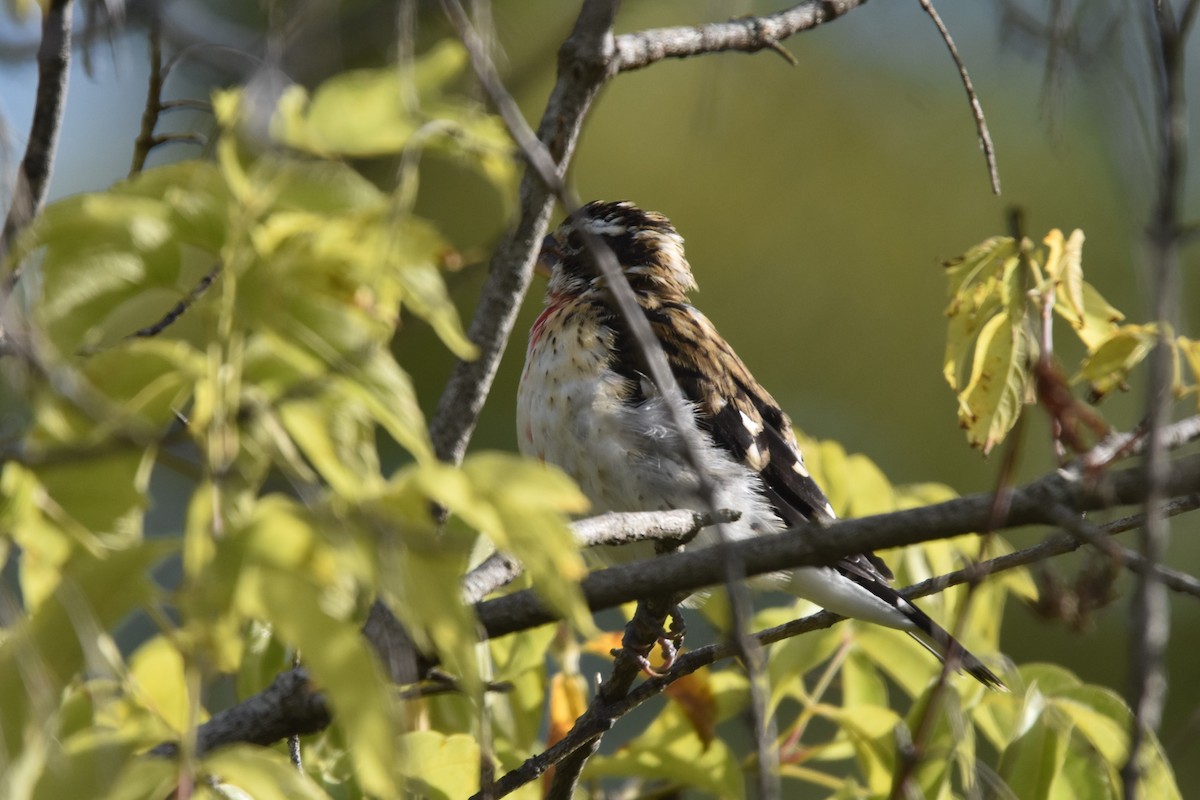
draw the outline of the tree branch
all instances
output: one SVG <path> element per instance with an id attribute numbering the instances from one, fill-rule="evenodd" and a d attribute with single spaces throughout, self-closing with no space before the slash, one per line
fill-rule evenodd
<path id="1" fill-rule="evenodd" d="M 986 529 L 993 514 L 993 494 L 981 493 L 929 506 L 869 517 L 837 521 L 826 528 L 813 524 L 796 527 L 787 535 L 769 536 L 731 543 L 726 547 L 669 555 L 592 573 L 581 583 L 585 598 L 593 610 L 609 608 L 637 598 L 652 586 L 655 591 L 688 592 L 723 581 L 728 552 L 737 551 L 749 576 L 798 567 L 823 565 L 853 554 L 909 545 Z M 993 530 L 999 530 L 1033 524 L 1055 524 L 1048 509 L 1057 504 L 1081 512 L 1143 502 L 1148 485 L 1142 470 L 1133 467 L 1087 482 L 1057 472 L 1012 491 L 1010 505 Z M 558 618 L 530 589 L 478 604 L 477 609 L 482 627 L 488 636 L 498 636 L 553 621 Z M 1200 455 L 1189 455 L 1174 461 L 1165 488 L 1167 496 L 1175 497 L 1200 492 Z"/>
<path id="2" fill-rule="evenodd" d="M 1163 660 L 1170 631 L 1167 589 L 1154 568 L 1165 558 L 1170 529 L 1162 508 L 1169 495 L 1166 489 L 1171 464 L 1163 432 L 1170 419 L 1173 354 L 1168 338 L 1176 328 L 1179 317 L 1179 261 L 1178 242 L 1187 153 L 1187 108 L 1184 95 L 1185 33 L 1178 25 L 1171 2 L 1162 2 L 1147 10 L 1151 33 L 1151 68 L 1157 91 L 1157 117 L 1159 136 L 1157 198 L 1148 233 L 1154 320 L 1159 322 L 1157 342 L 1150 356 L 1146 418 L 1147 444 L 1144 466 L 1147 485 L 1146 520 L 1139 537 L 1140 553 L 1149 568 L 1139 573 L 1132 600 L 1131 705 L 1133 711 L 1128 758 L 1121 772 L 1126 798 L 1138 798 L 1141 746 L 1147 734 L 1158 731 L 1168 687 Z"/>
<path id="3" fill-rule="evenodd" d="M 995 195 L 1001 195 L 1001 187 L 994 147 L 981 104 L 974 88 L 968 72 L 948 29 L 930 0 L 919 0 L 920 5 L 933 22 L 944 42 L 957 68 L 970 105 L 978 136 L 985 158 L 992 190 Z"/>
<path id="4" fill-rule="evenodd" d="M 625 72 L 643 68 L 669 58 L 685 58 L 698 55 L 731 51 L 753 53 L 766 49 L 778 50 L 782 41 L 796 34 L 833 20 L 864 4 L 867 0 L 808 0 L 782 12 L 701 25 L 654 29 L 619 35 L 615 40 L 617 72 Z"/>
<path id="5" fill-rule="evenodd" d="M 38 49 L 38 84 L 34 110 L 26 151 L 18 172 L 9 211 L 0 238 L 0 261 L 6 256 L 18 235 L 40 211 L 45 200 L 64 109 L 69 74 L 71 29 L 70 25 L 73 0 L 51 0 L 45 12 L 42 29 L 42 39 Z M 18 280 L 20 270 L 15 269 L 5 280 L 0 302 L 6 299 Z"/>
<path id="6" fill-rule="evenodd" d="M 572 527 L 580 547 L 609 546 L 623 545 L 641 541 L 652 541 L 674 547 L 687 543 L 703 528 L 722 522 L 731 522 L 741 517 L 740 513 L 726 510 L 713 514 L 684 510 L 660 512 L 609 513 L 574 522 Z M 471 604 L 478 602 L 492 592 L 509 583 L 522 573 L 523 567 L 516 559 L 506 553 L 495 552 L 468 573 L 463 580 L 464 601 Z"/>
<path id="7" fill-rule="evenodd" d="M 525 172 L 520 189 L 520 215 L 515 229 L 501 241 L 490 262 L 488 276 L 467 334 L 481 351 L 476 361 L 456 363 L 430 425 L 431 436 L 438 458 L 451 463 L 460 463 L 492 384 L 530 280 L 534 258 L 546 230 L 555 196 L 536 169 Z M 542 118 L 537 137 L 549 152 L 560 180 L 574 150 L 586 112 L 612 72 L 612 24 L 617 4 L 611 0 L 585 0 L 573 31 L 560 49 L 558 78 Z M 523 118 L 509 119 L 512 109 L 501 97 L 496 107 L 510 124 L 510 131 L 523 128 Z M 485 88 L 491 87 L 490 75 L 480 75 Z M 480 70 L 477 59 L 471 62 Z"/>

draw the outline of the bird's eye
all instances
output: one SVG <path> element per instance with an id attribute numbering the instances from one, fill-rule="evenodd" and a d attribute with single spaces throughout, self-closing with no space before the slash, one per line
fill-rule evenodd
<path id="1" fill-rule="evenodd" d="M 577 231 L 572 231 L 567 238 L 567 243 L 569 248 L 576 252 L 581 252 L 585 247 L 585 243 L 581 234 Z"/>

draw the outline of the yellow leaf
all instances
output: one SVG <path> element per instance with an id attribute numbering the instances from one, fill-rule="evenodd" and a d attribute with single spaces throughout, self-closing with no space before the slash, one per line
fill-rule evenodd
<path id="1" fill-rule="evenodd" d="M 1051 255 L 1047 257 L 1046 270 L 1050 278 L 1055 281 L 1057 302 L 1066 304 L 1076 319 L 1083 319 L 1086 314 L 1082 265 L 1082 249 L 1084 238 L 1083 230 L 1075 229 L 1064 244 L 1061 230 L 1055 229 L 1045 238 L 1045 243 L 1050 247 Z"/>
<path id="2" fill-rule="evenodd" d="M 465 734 L 444 735 L 434 731 L 415 731 L 401 735 L 399 739 L 400 765 L 401 773 L 412 782 L 404 796 L 421 796 L 439 800 L 454 800 L 468 797 L 477 792 L 479 785 L 481 750 L 475 739 Z"/>
<path id="3" fill-rule="evenodd" d="M 970 381 L 960 394 L 959 422 L 967 431 L 968 441 L 986 454 L 1005 437 L 1015 423 L 1028 393 L 1030 360 L 1033 356 L 1031 336 L 1023 324 L 1014 322 L 1008 314 L 995 315 L 983 328 L 978 337 Z"/>
<path id="4" fill-rule="evenodd" d="M 1151 325 L 1126 325 L 1116 329 L 1106 338 L 1099 342 L 1082 366 L 1078 377 L 1088 381 L 1092 390 L 1099 398 L 1124 385 L 1130 371 L 1141 362 L 1152 349 L 1157 338 L 1157 326 Z"/>
<path id="5" fill-rule="evenodd" d="M 1081 316 L 1071 304 L 1057 301 L 1054 308 L 1056 313 L 1068 321 L 1076 334 L 1088 350 L 1092 352 L 1118 328 L 1118 323 L 1124 319 L 1124 315 L 1108 303 L 1100 293 L 1089 283 L 1083 281 L 1080 291 L 1082 306 Z"/>
<path id="6" fill-rule="evenodd" d="M 559 671 L 551 679 L 547 701 L 549 720 L 546 747 L 552 746 L 563 738 L 568 733 L 575 722 L 586 710 L 588 704 L 584 679 L 579 675 L 569 675 Z"/>
<path id="7" fill-rule="evenodd" d="M 156 636 L 140 646 L 130 659 L 130 675 L 137 687 L 140 700 L 179 735 L 187 729 L 190 705 L 182 655 L 171 641 L 163 636 Z M 202 712 L 201 723 L 208 717 Z"/>

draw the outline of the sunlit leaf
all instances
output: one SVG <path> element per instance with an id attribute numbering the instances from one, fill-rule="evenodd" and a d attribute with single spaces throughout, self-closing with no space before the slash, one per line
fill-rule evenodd
<path id="1" fill-rule="evenodd" d="M 999 313 L 984 325 L 978 337 L 970 380 L 960 395 L 959 423 L 967 430 L 968 441 L 986 454 L 1005 437 L 1015 423 L 1027 396 L 1032 345 L 1029 333 L 1022 323 L 1015 322 L 1007 314 Z"/>
<path id="2" fill-rule="evenodd" d="M 204 774 L 226 787 L 236 787 L 255 800 L 326 800 L 329 796 L 302 771 L 296 769 L 283 754 L 272 750 L 241 744 L 236 744 L 218 750 L 204 758 L 201 767 Z"/>
<path id="3" fill-rule="evenodd" d="M 745 797 L 744 782 L 734 754 L 720 738 L 705 746 L 679 709 L 669 704 L 649 727 L 636 739 L 612 755 L 592 757 L 584 769 L 583 780 L 608 776 L 628 777 L 633 776 L 663 780 L 697 789 L 711 796 L 734 800 Z"/>
<path id="4" fill-rule="evenodd" d="M 1148 355 L 1157 339 L 1157 328 L 1153 325 L 1125 325 L 1117 329 L 1106 338 L 1099 342 L 1089 357 L 1085 360 L 1078 377 L 1088 381 L 1095 395 L 1101 397 L 1116 388 L 1124 386 L 1129 373 Z"/>
<path id="5" fill-rule="evenodd" d="M 1068 736 L 1041 720 L 1011 744 L 1002 754 L 999 767 L 999 774 L 1016 797 L 1026 800 L 1047 800 L 1055 796 L 1054 787 L 1056 778 L 1061 771 L 1067 751 Z"/>
<path id="6" fill-rule="evenodd" d="M 39 724 L 48 707 L 57 707 L 59 693 L 84 666 L 85 652 L 77 624 L 85 619 L 99 630 L 109 630 L 129 613 L 150 601 L 155 590 L 148 576 L 148 569 L 175 547 L 174 543 L 157 541 L 141 543 L 98 560 L 79 552 L 64 566 L 62 580 L 52 597 L 46 598 L 35 612 L 12 627 L 0 644 L 0 730 L 10 758 L 19 752 L 26 726 Z"/>
<path id="7" fill-rule="evenodd" d="M 1200 405 L 1200 341 L 1181 336 L 1176 339 L 1177 351 L 1187 365 L 1192 375 L 1190 387 L 1185 388 L 1185 384 L 1181 376 L 1177 378 L 1178 385 L 1177 392 L 1181 394 L 1187 391 L 1196 392 L 1197 396 L 1197 404 Z"/>
<path id="8" fill-rule="evenodd" d="M 398 747 L 401 759 L 401 771 L 411 784 L 408 789 L 434 800 L 453 800 L 470 796 L 479 790 L 480 760 L 481 754 L 478 742 L 470 736 L 462 734 L 448 736 L 432 731 L 417 731 L 401 735 Z"/>
<path id="9" fill-rule="evenodd" d="M 552 746 L 563 738 L 570 730 L 578 718 L 586 711 L 588 703 L 586 685 L 582 676 L 558 672 L 552 676 L 547 696 L 547 706 L 549 719 L 546 742 L 547 747 Z"/>
<path id="10" fill-rule="evenodd" d="M 130 676 L 137 688 L 140 700 L 178 734 L 186 730 L 188 723 L 190 706 L 183 658 L 175 644 L 163 636 L 156 636 L 140 646 L 131 657 L 129 662 Z M 199 721 L 203 722 L 207 715 L 202 714 Z"/>
<path id="11" fill-rule="evenodd" d="M 1057 302 L 1065 304 L 1070 311 L 1070 318 L 1077 320 L 1085 319 L 1087 312 L 1085 307 L 1082 265 L 1082 250 L 1084 235 L 1081 230 L 1075 229 L 1064 243 L 1063 233 L 1058 229 L 1054 229 L 1045 237 L 1044 242 L 1049 249 L 1044 268 L 1049 278 L 1055 282 Z"/>

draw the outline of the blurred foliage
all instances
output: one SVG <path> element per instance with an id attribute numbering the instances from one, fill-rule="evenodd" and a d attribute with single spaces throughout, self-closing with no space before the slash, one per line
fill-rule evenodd
<path id="1" fill-rule="evenodd" d="M 409 69 L 366 69 L 338 75 L 309 91 L 292 86 L 266 114 L 237 89 L 213 97 L 221 133 L 213 156 L 144 172 L 105 191 L 68 198 L 48 208 L 5 265 L 24 264 L 26 363 L 4 365 L 28 402 L 21 440 L 5 452 L 1 542 L 19 578 L 22 609 L 0 634 L 0 797 L 163 798 L 187 784 L 198 797 L 462 797 L 477 789 L 483 740 L 500 769 L 512 769 L 563 735 L 588 700 L 578 653 L 607 651 L 614 635 L 594 632 L 575 585 L 584 568 L 563 521 L 585 509 L 582 496 L 562 475 L 503 453 L 475 453 L 458 469 L 435 463 L 413 383 L 388 346 L 409 314 L 429 324 L 449 353 L 473 354 L 445 289 L 443 273 L 461 260 L 449 237 L 412 210 L 421 151 L 433 149 L 471 168 L 511 199 L 515 165 L 498 121 L 449 89 L 466 62 L 458 46 L 441 43 Z M 995 694 L 958 675 L 938 701 L 917 782 L 927 796 L 1112 797 L 1127 749 L 1128 711 L 1115 695 L 1048 664 L 1004 669 L 1012 694 Z M 899 761 L 898 732 L 918 729 L 940 668 L 904 634 L 852 622 L 770 647 L 768 664 L 785 787 L 842 798 L 885 795 Z M 650 724 L 618 750 L 592 759 L 584 777 L 637 779 L 659 791 L 688 786 L 713 796 L 741 797 L 754 762 L 731 733 L 748 702 L 745 677 L 731 664 L 680 680 Z M 996 241 L 967 255 L 979 270 L 952 292 L 969 310 L 951 359 L 973 415 L 991 420 L 978 434 L 982 443 L 1001 438 L 1025 395 L 1026 297 L 1016 258 L 1028 248 Z M 281 748 L 229 747 L 195 760 L 187 755 L 188 732 L 227 704 L 263 689 L 297 650 L 335 711 L 335 727 L 305 741 L 305 772 L 295 771 Z M 533 585 L 573 623 L 573 632 L 544 627 L 480 645 L 457 587 L 482 538 L 521 557 Z M 942 484 L 893 486 L 872 461 L 831 442 L 802 441 L 809 465 L 843 517 L 886 512 L 954 497 Z M 417 640 L 462 680 L 463 693 L 399 702 L 358 630 L 374 596 L 383 596 Z M 1036 594 L 1028 575 L 1014 570 L 970 592 L 962 586 L 921 602 L 944 625 L 961 621 L 965 644 L 996 663 L 1004 602 Z M 1026 257 L 1063 298 L 1054 308 L 1079 334 L 1112 322 L 1078 271 L 1078 241 L 1060 237 L 1048 256 Z M 1010 548 L 994 537 L 961 537 L 889 554 L 901 582 L 917 581 Z M 163 540 L 145 537 L 149 480 L 157 470 L 179 470 L 193 481 L 184 526 Z M 1116 328 L 1100 330 L 1093 384 L 1118 372 L 1137 350 L 1136 330 L 1117 343 Z M 1147 797 L 1180 796 L 1158 744 L 1152 739 L 1142 754 Z M 391 155 L 401 164 L 394 188 L 383 190 L 347 164 L 354 157 Z M 139 613 L 153 619 L 159 634 L 123 655 L 113 635 Z M 179 319 L 152 337 L 130 335 L 156 323 L 211 274 L 217 277 Z M 968 363 L 973 348 L 1003 368 L 1004 391 L 988 393 Z M 405 449 L 407 464 L 385 474 L 376 444 L 384 436 Z M 766 628 L 813 609 L 804 604 L 761 610 L 754 625 Z M 182 583 L 165 588 L 150 579 L 154 566 L 172 558 L 182 564 Z M 147 749 L 167 739 L 186 742 L 179 760 L 142 757 Z M 434 502 L 454 512 L 451 524 L 440 531 L 430 512 Z M 1189 342 L 1178 351 L 1194 370 L 1200 356 Z M 715 598 L 705 610 L 719 628 L 725 619 Z M 505 693 L 483 692 L 484 680 L 508 682 Z"/>

